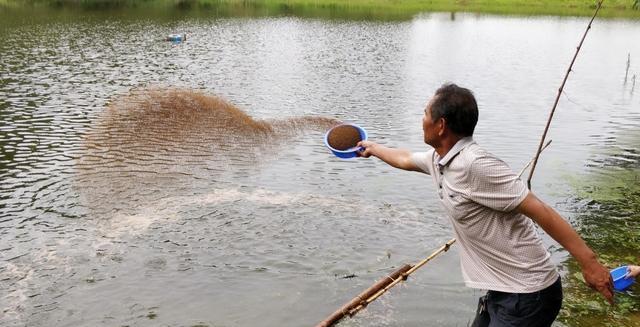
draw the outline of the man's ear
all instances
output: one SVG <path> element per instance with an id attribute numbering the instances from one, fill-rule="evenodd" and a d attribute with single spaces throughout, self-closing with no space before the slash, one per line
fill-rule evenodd
<path id="1" fill-rule="evenodd" d="M 446 121 L 444 117 L 442 117 L 438 119 L 438 125 L 437 123 L 438 129 L 438 135 L 441 136 L 444 134 L 446 127 Z"/>

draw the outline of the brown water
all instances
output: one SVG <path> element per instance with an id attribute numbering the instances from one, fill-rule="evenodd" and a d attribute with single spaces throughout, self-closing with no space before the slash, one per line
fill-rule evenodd
<path id="1" fill-rule="evenodd" d="M 376 160 L 341 160 L 333 157 L 323 143 L 324 132 L 338 121 L 353 122 L 366 128 L 370 139 L 389 145 L 424 151 L 420 121 L 423 108 L 436 87 L 449 80 L 475 90 L 481 110 L 475 139 L 518 170 L 532 157 L 563 73 L 586 23 L 585 19 L 542 17 L 537 18 L 434 14 L 399 22 L 360 22 L 287 18 L 235 19 L 154 16 L 122 17 L 104 13 L 32 19 L 28 16 L 0 17 L 0 197 L 0 324 L 10 326 L 312 326 L 382 276 L 405 263 L 415 263 L 452 237 L 450 227 L 435 199 L 433 182 L 424 175 L 393 170 Z M 573 220 L 581 218 L 572 201 L 575 192 L 567 176 L 605 174 L 613 156 L 637 163 L 640 142 L 632 134 L 640 127 L 640 103 L 631 76 L 640 72 L 640 46 L 631 40 L 640 33 L 638 22 L 609 20 L 594 25 L 563 96 L 551 130 L 552 145 L 544 154 L 535 176 L 533 190 Z M 463 287 L 455 247 L 416 273 L 408 282 L 386 295 L 343 326 L 467 326 L 480 293 Z M 189 31 L 188 42 L 177 44 L 162 41 L 164 35 Z M 558 264 L 567 256 L 548 240 Z M 625 80 L 627 54 L 631 54 L 630 76 Z"/>

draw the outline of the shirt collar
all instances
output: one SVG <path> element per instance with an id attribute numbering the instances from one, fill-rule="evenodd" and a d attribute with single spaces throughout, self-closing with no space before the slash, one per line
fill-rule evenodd
<path id="1" fill-rule="evenodd" d="M 465 148 L 465 147 L 473 142 L 473 140 L 472 136 L 468 136 L 461 139 L 457 141 L 455 145 L 438 161 L 438 165 L 442 167 L 448 165 L 451 160 Z"/>

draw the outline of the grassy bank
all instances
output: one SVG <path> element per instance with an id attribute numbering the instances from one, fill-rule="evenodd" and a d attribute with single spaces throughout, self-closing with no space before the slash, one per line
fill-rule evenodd
<path id="1" fill-rule="evenodd" d="M 231 16 L 268 16 L 289 15 L 305 17 L 335 17 L 373 19 L 408 19 L 419 12 L 468 12 L 513 15 L 540 15 L 585 16 L 592 15 L 596 4 L 595 0 L 460 0 L 456 1 L 446 0 L 265 0 L 261 1 L 235 0 L 0 0 L 0 7 L 10 8 L 39 7 L 71 8 L 86 10 L 94 10 L 144 8 L 209 11 L 213 14 Z M 619 17 L 640 19 L 640 11 L 637 7 L 639 0 L 609 0 L 604 2 L 600 17 Z"/>

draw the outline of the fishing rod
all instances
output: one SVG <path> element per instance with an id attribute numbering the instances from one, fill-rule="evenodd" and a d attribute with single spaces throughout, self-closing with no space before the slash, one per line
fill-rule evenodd
<path id="1" fill-rule="evenodd" d="M 320 323 L 315 327 L 328 327 L 332 326 L 346 316 L 352 316 L 385 293 L 390 289 L 399 283 L 405 280 L 413 273 L 441 253 L 448 251 L 451 246 L 456 242 L 456 238 L 452 238 L 426 258 L 414 265 L 405 264 L 401 267 L 389 275 L 381 279 L 373 285 L 345 304 Z M 532 158 L 522 169 L 517 177 L 520 178 L 525 170 L 532 164 L 533 160 Z M 540 151 L 542 151 L 548 147 L 553 140 L 549 140 Z"/>
<path id="2" fill-rule="evenodd" d="M 565 85 L 569 75 L 572 70 L 573 65 L 576 59 L 588 32 L 591 28 L 591 26 L 601 7 L 604 0 L 600 0 L 597 5 L 597 7 L 584 33 L 580 42 L 576 49 L 576 51 L 563 79 L 551 111 L 544 130 L 535 156 L 533 162 L 533 164 L 528 176 L 527 183 L 528 188 L 531 189 L 531 180 L 535 170 L 539 157 L 541 151 L 552 119 Z"/>

